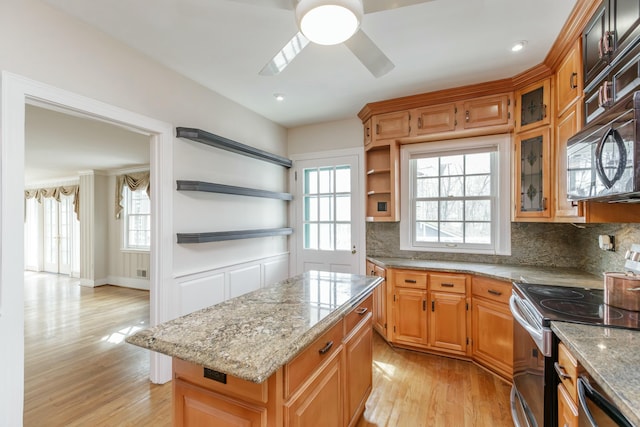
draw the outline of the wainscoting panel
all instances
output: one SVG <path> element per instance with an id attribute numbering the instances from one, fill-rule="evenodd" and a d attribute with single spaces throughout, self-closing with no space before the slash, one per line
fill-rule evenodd
<path id="1" fill-rule="evenodd" d="M 192 312 L 227 300 L 275 283 L 288 277 L 289 263 L 289 253 L 283 253 L 275 256 L 206 271 L 183 275 L 175 278 L 178 293 L 179 305 L 179 315 L 184 315 Z"/>

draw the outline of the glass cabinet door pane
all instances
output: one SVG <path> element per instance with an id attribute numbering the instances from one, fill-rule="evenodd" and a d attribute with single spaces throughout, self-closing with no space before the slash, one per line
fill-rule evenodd
<path id="1" fill-rule="evenodd" d="M 545 207 L 543 201 L 545 196 L 543 193 L 543 159 L 543 136 L 538 136 L 521 141 L 521 178 L 520 182 L 521 200 L 521 204 L 520 208 L 521 212 L 543 211 Z"/>
<path id="2" fill-rule="evenodd" d="M 523 126 L 543 120 L 545 115 L 544 94 L 544 88 L 540 87 L 532 91 L 522 95 L 521 108 L 521 126 Z"/>

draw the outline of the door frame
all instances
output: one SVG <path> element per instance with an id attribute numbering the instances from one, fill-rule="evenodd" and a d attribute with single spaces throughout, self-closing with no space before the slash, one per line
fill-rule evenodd
<path id="1" fill-rule="evenodd" d="M 297 224 L 302 213 L 298 203 L 301 197 L 298 191 L 295 178 L 295 172 L 297 171 L 296 162 L 305 161 L 309 160 L 314 161 L 330 158 L 353 156 L 357 158 L 356 164 L 358 170 L 354 171 L 355 183 L 351 196 L 356 198 L 358 212 L 354 212 L 355 222 L 359 236 L 356 243 L 358 250 L 357 254 L 358 274 L 365 274 L 366 248 L 366 236 L 364 188 L 364 147 L 354 147 L 345 149 L 306 153 L 288 156 L 294 162 L 289 174 L 289 187 L 292 191 L 293 199 L 289 206 L 289 215 L 291 224 Z M 299 244 L 299 237 L 302 230 L 296 230 L 289 240 L 291 259 L 289 264 L 290 276 L 303 273 L 297 269 L 302 249 Z"/>
<path id="2" fill-rule="evenodd" d="M 13 351 L 0 354 L 0 377 L 5 385 L 0 392 L 0 400 L 16 411 L 5 415 L 5 421 L 12 420 L 11 425 L 21 425 L 24 391 L 24 280 L 23 276 L 24 254 L 23 220 L 24 216 L 24 191 L 25 110 L 26 104 L 33 104 L 103 121 L 148 135 L 150 139 L 150 156 L 151 184 L 155 189 L 152 204 L 152 247 L 150 263 L 150 324 L 155 325 L 169 319 L 171 315 L 172 253 L 173 247 L 172 224 L 172 159 L 173 125 L 167 123 L 2 70 L 0 77 L 0 319 L 0 334 L 6 347 Z M 171 380 L 171 359 L 151 351 L 150 376 L 152 382 L 162 383 Z"/>

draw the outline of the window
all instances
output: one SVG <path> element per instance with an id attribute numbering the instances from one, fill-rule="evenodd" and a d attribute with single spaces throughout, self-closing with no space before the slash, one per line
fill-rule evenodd
<path id="1" fill-rule="evenodd" d="M 510 147 L 508 135 L 500 135 L 439 142 L 406 145 L 402 148 L 401 159 L 402 164 L 400 244 L 402 250 L 496 254 L 510 255 Z"/>
<path id="2" fill-rule="evenodd" d="M 129 187 L 125 185 L 122 192 L 123 198 L 123 235 L 124 249 L 143 250 L 150 250 L 150 200 L 145 190 L 132 191 Z"/>

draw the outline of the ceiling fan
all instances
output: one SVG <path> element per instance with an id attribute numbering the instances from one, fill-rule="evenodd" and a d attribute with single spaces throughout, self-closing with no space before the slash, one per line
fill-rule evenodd
<path id="1" fill-rule="evenodd" d="M 376 44 L 370 39 L 360 27 L 363 15 L 427 2 L 432 0 L 231 0 L 238 2 L 261 6 L 277 7 L 282 9 L 295 10 L 295 15 L 299 30 L 293 37 L 261 70 L 259 74 L 265 76 L 277 75 L 311 42 L 326 45 L 344 43 L 368 70 L 377 78 L 382 76 L 392 70 L 395 66 Z"/>

